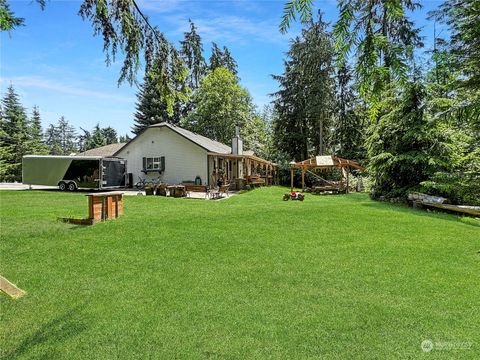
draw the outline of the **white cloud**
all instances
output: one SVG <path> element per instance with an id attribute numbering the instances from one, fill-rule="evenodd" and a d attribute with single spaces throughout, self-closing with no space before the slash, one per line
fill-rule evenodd
<path id="1" fill-rule="evenodd" d="M 287 43 L 289 38 L 295 35 L 294 31 L 284 36 L 278 31 L 278 19 L 272 19 L 257 21 L 241 16 L 230 15 L 226 16 L 214 16 L 198 18 L 192 18 L 205 44 L 213 41 L 218 43 L 223 41 L 232 42 L 243 45 L 249 45 L 252 41 L 256 41 L 264 43 L 281 44 Z M 177 27 L 171 33 L 172 35 L 179 36 L 188 30 L 188 16 L 180 15 L 174 15 L 164 19 Z"/>
<path id="2" fill-rule="evenodd" d="M 122 103 L 131 103 L 134 101 L 134 97 L 123 96 L 99 91 L 81 87 L 77 85 L 68 84 L 48 79 L 38 76 L 21 76 L 17 77 L 12 77 L 8 79 L 2 78 L 0 82 L 8 84 L 12 83 L 19 87 L 28 88 L 34 88 L 41 89 L 63 94 L 77 96 L 84 98 L 101 99 Z"/>

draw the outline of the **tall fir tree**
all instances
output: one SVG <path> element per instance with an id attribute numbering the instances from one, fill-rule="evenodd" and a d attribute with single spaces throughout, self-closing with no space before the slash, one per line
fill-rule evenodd
<path id="1" fill-rule="evenodd" d="M 434 122 L 428 119 L 425 113 L 425 88 L 419 81 L 409 82 L 400 94 L 392 88 L 391 95 L 381 102 L 381 115 L 375 127 L 370 127 L 370 133 L 367 140 L 367 145 L 369 161 L 368 170 L 373 179 L 372 194 L 374 198 L 406 197 L 409 191 L 420 188 L 420 184 L 445 165 L 445 150 L 439 141 L 440 136 Z"/>
<path id="2" fill-rule="evenodd" d="M 212 42 L 211 55 L 209 60 L 210 64 L 209 67 L 211 71 L 219 67 L 222 67 L 226 69 L 231 73 L 237 76 L 238 72 L 238 67 L 237 63 L 230 52 L 226 46 L 223 46 L 223 52 L 218 46 L 215 42 Z"/>
<path id="3" fill-rule="evenodd" d="M 184 39 L 180 42 L 181 46 L 181 54 L 189 70 L 188 81 L 189 87 L 193 90 L 199 86 L 201 78 L 205 75 L 206 69 L 206 64 L 203 55 L 203 46 L 200 35 L 198 34 L 194 23 L 189 18 L 190 31 L 184 33 Z"/>
<path id="4" fill-rule="evenodd" d="M 49 124 L 45 131 L 44 138 L 45 144 L 47 145 L 49 152 L 50 155 L 64 155 L 63 151 L 62 151 L 60 135 L 58 129 L 55 125 L 51 124 Z"/>
<path id="5" fill-rule="evenodd" d="M 225 45 L 223 48 L 223 55 L 222 60 L 223 66 L 233 74 L 236 76 L 238 75 L 238 66 L 236 61 L 233 57 L 229 50 Z"/>
<path id="6" fill-rule="evenodd" d="M 219 67 L 223 67 L 223 53 L 222 51 L 215 42 L 212 42 L 211 51 L 211 55 L 209 59 L 209 67 L 210 71 L 212 71 Z"/>
<path id="7" fill-rule="evenodd" d="M 147 74 L 144 79 L 144 82 L 140 86 L 139 92 L 137 94 L 136 111 L 134 115 L 134 125 L 132 129 L 133 133 L 138 134 L 146 128 L 151 125 L 162 122 L 167 121 L 169 118 L 166 101 L 162 97 L 162 95 L 155 82 L 155 79 Z"/>
<path id="8" fill-rule="evenodd" d="M 117 131 L 113 128 L 109 126 L 101 129 L 105 141 L 105 145 L 113 144 L 118 143 L 118 138 Z"/>
<path id="9" fill-rule="evenodd" d="M 32 115 L 28 123 L 27 132 L 27 143 L 26 147 L 29 154 L 48 154 L 48 148 L 45 144 L 43 140 L 43 133 L 41 123 L 41 119 L 40 112 L 38 106 L 34 106 L 32 111 Z"/>
<path id="10" fill-rule="evenodd" d="M 334 52 L 331 37 L 327 30 L 327 24 L 323 22 L 320 14 L 317 22 L 310 21 L 302 31 L 301 35 L 293 40 L 287 55 L 288 57 L 284 64 L 285 68 L 283 75 L 276 75 L 272 77 L 280 83 L 280 90 L 275 94 L 274 107 L 277 115 L 274 124 L 274 136 L 276 146 L 291 157 L 291 159 L 302 160 L 314 154 L 322 154 L 329 149 L 331 133 L 330 132 L 333 116 L 334 95 L 333 58 Z"/>
<path id="11" fill-rule="evenodd" d="M 48 146 L 51 155 L 68 155 L 77 151 L 78 151 L 77 142 L 77 137 L 75 129 L 65 118 L 64 116 L 61 116 L 57 124 L 50 124 L 47 128 L 44 136 L 46 145 Z"/>
<path id="12" fill-rule="evenodd" d="M 154 124 L 162 122 L 166 122 L 177 124 L 185 112 L 186 104 L 190 93 L 190 89 L 186 83 L 188 71 L 177 49 L 165 40 L 165 51 L 168 54 L 162 54 L 168 59 L 160 61 L 154 62 L 152 66 L 147 67 L 143 83 L 140 88 L 137 94 L 136 112 L 134 116 L 134 125 L 132 131 L 137 134 L 147 127 Z M 164 81 L 168 78 L 168 82 Z"/>
<path id="13" fill-rule="evenodd" d="M 348 159 L 361 160 L 366 157 L 364 144 L 365 136 L 366 124 L 364 112 L 353 88 L 353 77 L 349 67 L 346 64 L 337 70 L 336 79 L 336 94 L 335 107 L 336 111 L 334 124 L 333 137 L 334 152 L 341 157 Z"/>
<path id="14" fill-rule="evenodd" d="M 0 123 L 0 177 L 1 181 L 21 181 L 21 173 L 22 157 L 27 153 L 28 127 L 28 119 L 24 108 L 20 102 L 19 97 L 15 91 L 14 87 L 10 84 L 2 101 L 2 109 Z"/>

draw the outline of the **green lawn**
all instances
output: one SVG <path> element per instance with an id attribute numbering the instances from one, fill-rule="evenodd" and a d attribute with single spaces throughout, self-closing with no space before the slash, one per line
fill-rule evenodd
<path id="1" fill-rule="evenodd" d="M 118 220 L 84 227 L 61 223 L 55 218 L 71 215 L 81 217 L 87 214 L 85 194 L 33 191 L 1 192 L 1 256 L 0 273 L 29 293 L 26 297 L 15 301 L 1 294 L 1 347 L 4 358 L 75 358 L 79 359 L 132 358 L 302 359 L 307 358 L 347 359 L 430 358 L 467 359 L 480 358 L 480 225 L 478 219 L 463 220 L 453 215 L 437 214 L 371 201 L 366 194 L 330 196 L 307 196 L 304 202 L 281 200 L 284 188 L 262 188 L 222 201 L 210 201 L 132 196 L 124 198 L 124 216 Z M 438 348 L 427 354 L 421 351 L 421 341 L 430 339 Z"/>

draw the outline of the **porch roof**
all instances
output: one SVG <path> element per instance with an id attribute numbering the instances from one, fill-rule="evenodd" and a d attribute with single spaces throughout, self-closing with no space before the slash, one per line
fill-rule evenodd
<path id="1" fill-rule="evenodd" d="M 210 152 L 207 154 L 211 156 L 216 156 L 224 158 L 235 159 L 248 159 L 261 163 L 271 165 L 275 167 L 279 166 L 277 164 L 267 160 L 261 158 L 254 155 L 247 155 L 227 154 Z"/>

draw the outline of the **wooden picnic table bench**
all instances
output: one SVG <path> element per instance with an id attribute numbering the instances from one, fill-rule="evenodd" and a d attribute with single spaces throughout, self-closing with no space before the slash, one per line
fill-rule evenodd
<path id="1" fill-rule="evenodd" d="M 187 193 L 187 197 L 190 197 L 192 192 L 201 193 L 205 193 L 205 197 L 206 199 L 209 194 L 209 190 L 207 186 L 205 185 L 188 184 L 184 184 L 186 193 Z"/>

